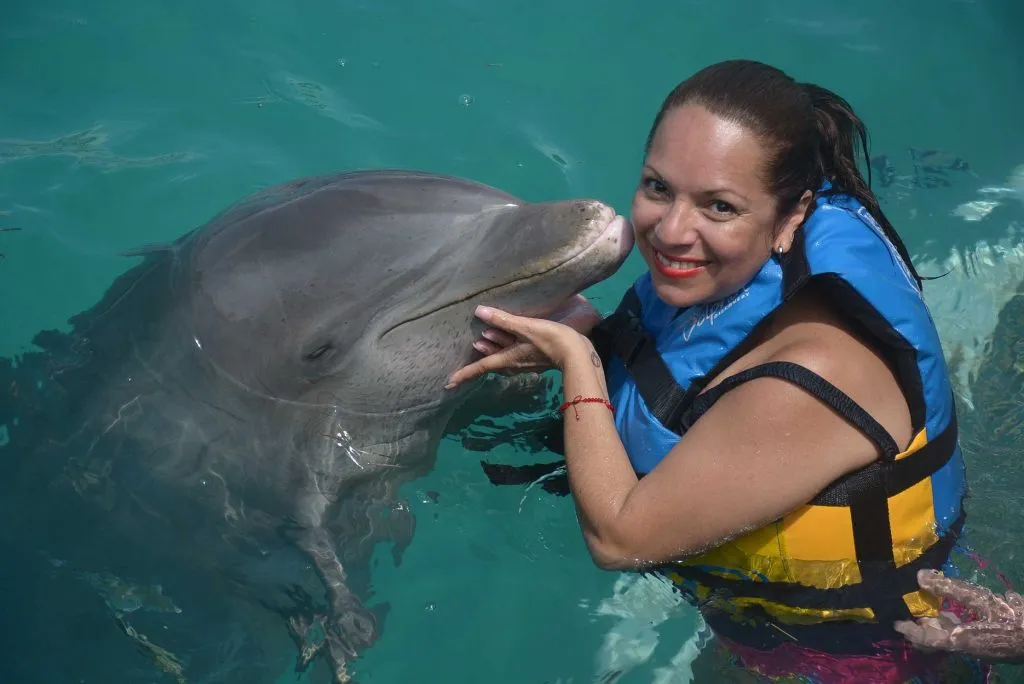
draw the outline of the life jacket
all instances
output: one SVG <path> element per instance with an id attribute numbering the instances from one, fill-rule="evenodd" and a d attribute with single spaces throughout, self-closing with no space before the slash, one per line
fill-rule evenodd
<path id="1" fill-rule="evenodd" d="M 796 384 L 826 403 L 871 439 L 882 455 L 877 461 L 835 480 L 810 501 L 780 519 L 697 556 L 659 568 L 699 604 L 711 627 L 732 640 L 767 649 L 790 638 L 822 649 L 850 651 L 852 641 L 873 642 L 901 636 L 891 628 L 893 620 L 937 615 L 938 601 L 918 589 L 916 574 L 920 568 L 941 568 L 946 562 L 963 526 L 966 479 L 959 443 L 953 393 L 939 338 L 917 282 L 868 210 L 852 197 L 819 193 L 814 211 L 797 232 L 790 252 L 772 256 L 743 289 L 717 302 L 677 310 L 658 299 L 647 271 L 626 293 L 617 311 L 600 324 L 591 336 L 604 360 L 617 429 L 635 472 L 641 477 L 653 470 L 682 436 L 726 391 L 755 377 L 775 376 Z M 860 325 L 892 361 L 910 409 L 914 439 L 902 452 L 884 428 L 840 390 L 806 368 L 789 362 L 771 362 L 739 372 L 702 394 L 706 385 L 748 349 L 744 343 L 767 325 L 778 308 L 812 282 L 842 312 Z M 820 630 L 822 624 L 857 626 L 855 632 Z"/>

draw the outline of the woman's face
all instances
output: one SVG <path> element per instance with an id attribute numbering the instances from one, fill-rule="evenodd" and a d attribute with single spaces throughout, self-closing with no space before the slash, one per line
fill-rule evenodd
<path id="1" fill-rule="evenodd" d="M 779 246 L 788 251 L 811 197 L 808 191 L 788 217 L 776 217 L 776 200 L 768 190 L 764 175 L 766 153 L 759 138 L 739 124 L 720 118 L 699 105 L 687 105 L 668 111 L 659 124 L 646 159 L 640 183 L 633 200 L 631 214 L 637 244 L 652 273 L 654 288 L 663 302 L 678 308 L 716 301 L 734 293 L 746 285 Z"/>

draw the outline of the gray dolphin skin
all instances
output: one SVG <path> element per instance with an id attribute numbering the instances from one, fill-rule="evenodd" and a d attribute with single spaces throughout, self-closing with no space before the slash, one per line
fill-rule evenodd
<path id="1" fill-rule="evenodd" d="M 430 470 L 449 420 L 497 383 L 492 378 L 445 391 L 445 377 L 477 356 L 470 346 L 482 327 L 472 314 L 479 303 L 529 315 L 548 316 L 567 298 L 616 272 L 634 243 L 629 224 L 604 203 L 588 200 L 530 203 L 469 180 L 407 170 L 372 170 L 309 178 L 270 188 L 235 205 L 171 244 L 141 249 L 142 261 L 116 280 L 98 305 L 72 318 L 69 332 L 40 332 L 33 350 L 15 360 L 0 360 L 0 421 L 8 430 L 0 512 L 4 521 L 0 542 L 38 548 L 88 572 L 105 553 L 222 570 L 233 579 L 227 584 L 284 616 L 300 651 L 298 670 L 323 654 L 336 681 L 348 681 L 354 659 L 380 636 L 381 623 L 352 586 L 364 576 L 376 540 L 408 541 L 413 521 L 397 490 Z M 260 593 L 291 581 L 251 577 L 271 575 L 283 548 L 297 551 L 321 584 L 326 603 L 320 615 L 298 614 Z"/>

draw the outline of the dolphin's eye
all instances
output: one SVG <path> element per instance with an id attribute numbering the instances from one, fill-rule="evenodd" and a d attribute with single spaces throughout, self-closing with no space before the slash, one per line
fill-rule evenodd
<path id="1" fill-rule="evenodd" d="M 333 349 L 333 345 L 330 342 L 326 342 L 312 351 L 308 352 L 303 355 L 303 359 L 306 361 L 314 361 L 320 358 Z"/>

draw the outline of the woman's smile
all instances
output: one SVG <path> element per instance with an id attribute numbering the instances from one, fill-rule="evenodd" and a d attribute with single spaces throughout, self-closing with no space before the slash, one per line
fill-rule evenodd
<path id="1" fill-rule="evenodd" d="M 700 274 L 710 262 L 705 260 L 689 257 L 671 257 L 652 247 L 655 265 L 659 272 L 667 278 L 689 278 Z"/>

